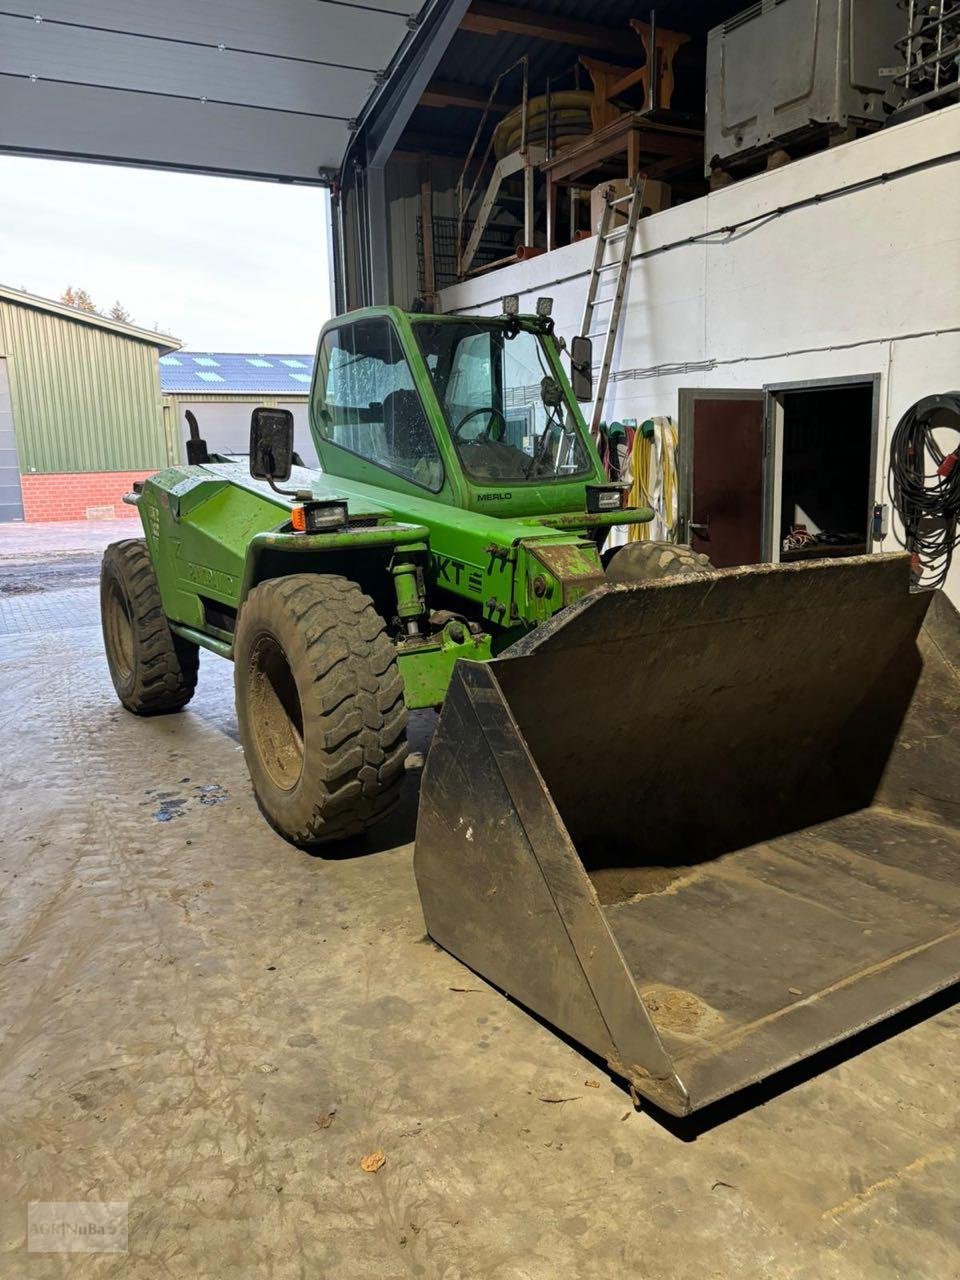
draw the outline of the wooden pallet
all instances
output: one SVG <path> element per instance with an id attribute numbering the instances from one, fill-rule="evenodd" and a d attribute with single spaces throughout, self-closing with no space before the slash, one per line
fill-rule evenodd
<path id="1" fill-rule="evenodd" d="M 851 124 L 846 127 L 814 123 L 804 130 L 788 138 L 775 140 L 763 147 L 754 148 L 749 152 L 715 162 L 710 178 L 710 190 L 724 187 L 743 178 L 782 167 L 794 160 L 840 145 L 877 130 L 879 124 Z"/>

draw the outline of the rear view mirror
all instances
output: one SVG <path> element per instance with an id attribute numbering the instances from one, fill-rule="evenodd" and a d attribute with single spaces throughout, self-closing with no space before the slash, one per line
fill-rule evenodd
<path id="1" fill-rule="evenodd" d="M 592 341 L 589 337 L 577 336 L 571 340 L 570 348 L 571 370 L 571 382 L 573 393 L 577 401 L 584 402 L 592 401 L 593 395 L 592 358 Z"/>
<path id="2" fill-rule="evenodd" d="M 271 482 L 287 480 L 290 476 L 293 458 L 294 419 L 292 412 L 286 409 L 260 407 L 254 409 L 251 417 L 249 471 L 254 478 L 265 479 Z"/>

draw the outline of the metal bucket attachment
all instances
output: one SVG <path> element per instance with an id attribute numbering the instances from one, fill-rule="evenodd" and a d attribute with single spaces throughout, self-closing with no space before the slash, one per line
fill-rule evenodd
<path id="1" fill-rule="evenodd" d="M 880 556 L 722 571 L 711 577 L 600 588 L 488 664 L 458 664 L 423 777 L 414 864 L 428 932 L 463 962 L 599 1055 L 646 1096 L 676 1115 L 707 1105 L 908 1006 L 960 979 L 960 627 L 949 603 L 926 595 L 908 595 L 908 558 Z"/>

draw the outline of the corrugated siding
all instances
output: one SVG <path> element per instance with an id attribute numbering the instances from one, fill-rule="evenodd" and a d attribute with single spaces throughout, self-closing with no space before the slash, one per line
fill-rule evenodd
<path id="1" fill-rule="evenodd" d="M 308 403 L 309 395 L 295 396 L 280 394 L 266 394 L 254 395 L 224 392 L 197 393 L 183 392 L 162 395 L 163 414 L 166 420 L 167 447 L 178 457 L 181 441 L 187 437 L 184 416 L 184 406 L 207 403 L 212 404 L 249 404 L 252 408 L 256 406 L 275 407 L 303 405 Z M 203 425 L 200 421 L 201 435 Z"/>
<path id="2" fill-rule="evenodd" d="M 248 440 L 247 431 L 250 413 L 255 406 L 286 407 L 293 411 L 295 423 L 295 447 L 309 466 L 318 466 L 315 447 L 309 432 L 308 396 L 289 396 L 281 394 L 250 395 L 222 393 L 194 394 L 184 392 L 177 395 L 163 395 L 163 406 L 167 444 L 173 462 L 185 461 L 185 443 L 188 432 L 184 418 L 184 409 L 189 406 L 196 411 L 201 437 L 206 439 L 212 452 L 240 447 L 237 437 L 231 442 L 226 441 L 217 425 L 219 416 L 215 411 L 222 406 L 238 406 L 234 422 L 243 421 L 243 441 Z M 204 410 L 208 405 L 215 409 L 210 417 L 206 417 Z"/>
<path id="3" fill-rule="evenodd" d="M 157 347 L 38 310 L 0 299 L 0 353 L 7 355 L 21 472 L 84 472 L 149 470 L 165 466 L 168 459 L 163 433 Z"/>

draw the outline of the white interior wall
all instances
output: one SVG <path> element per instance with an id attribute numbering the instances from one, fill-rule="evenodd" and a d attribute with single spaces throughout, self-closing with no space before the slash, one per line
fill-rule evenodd
<path id="1" fill-rule="evenodd" d="M 920 397 L 960 387 L 960 108 L 955 106 L 734 184 L 700 199 L 643 219 L 639 226 L 635 256 L 705 232 L 709 238 L 633 262 L 605 413 L 607 420 L 677 413 L 680 387 L 747 388 L 776 383 L 879 373 L 881 381 L 876 497 L 885 501 L 889 436 L 903 412 Z M 595 242 L 589 239 L 442 291 L 442 310 L 495 315 L 505 294 L 520 293 L 522 310 L 531 310 L 539 293 L 552 295 L 558 332 L 570 336 L 578 331 Z M 932 167 L 780 216 L 775 211 L 795 201 L 939 158 Z M 960 607 L 960 559 L 955 558 L 947 594 Z M 741 231 L 725 232 L 726 227 L 759 214 L 771 217 Z M 883 550 L 896 549 L 894 538 L 887 537 Z"/>

